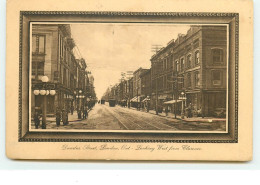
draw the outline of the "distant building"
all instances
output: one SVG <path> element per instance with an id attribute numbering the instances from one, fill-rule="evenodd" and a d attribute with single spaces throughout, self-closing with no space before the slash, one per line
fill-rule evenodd
<path id="1" fill-rule="evenodd" d="M 141 82 L 141 96 L 146 98 L 147 97 L 149 96 L 150 98 L 151 94 L 151 69 L 149 69 L 144 71 L 140 74 Z"/>
<path id="2" fill-rule="evenodd" d="M 140 75 L 144 72 L 150 70 L 148 69 L 139 68 L 139 70 L 138 68 L 135 72 L 134 70 L 133 77 L 133 96 L 137 98 L 139 102 L 140 101 L 142 100 L 140 99 L 144 98 L 140 96 L 142 95 L 141 80 Z"/>

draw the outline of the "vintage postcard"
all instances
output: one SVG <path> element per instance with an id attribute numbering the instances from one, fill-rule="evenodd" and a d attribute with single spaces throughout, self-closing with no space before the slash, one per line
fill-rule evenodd
<path id="1" fill-rule="evenodd" d="M 171 1 L 156 1 L 152 4 L 144 1 L 137 1 L 134 7 L 128 3 L 115 5 L 117 1 L 110 1 L 114 6 L 102 1 L 79 1 L 75 4 L 71 1 L 48 1 L 18 1 L 14 0 L 7 2 L 6 115 L 6 152 L 8 157 L 14 159 L 62 159 L 113 160 L 206 160 L 247 161 L 252 159 L 252 148 L 253 36 L 253 5 L 251 0 L 222 0 L 217 2 L 201 0 Z M 164 6 L 158 6 L 158 2 Z"/>

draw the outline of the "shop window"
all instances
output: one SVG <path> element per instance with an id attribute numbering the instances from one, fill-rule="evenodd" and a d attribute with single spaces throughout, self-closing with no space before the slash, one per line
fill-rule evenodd
<path id="1" fill-rule="evenodd" d="M 215 70 L 217 71 L 212 71 L 212 83 L 214 86 L 218 86 L 221 85 L 221 71 Z"/>
<path id="2" fill-rule="evenodd" d="M 199 51 L 196 51 L 195 54 L 195 65 L 199 65 L 200 62 L 199 57 L 200 53 L 199 55 Z"/>
<path id="3" fill-rule="evenodd" d="M 217 65 L 223 63 L 223 50 L 221 49 L 215 48 L 217 49 L 212 49 L 212 58 L 213 64 Z"/>

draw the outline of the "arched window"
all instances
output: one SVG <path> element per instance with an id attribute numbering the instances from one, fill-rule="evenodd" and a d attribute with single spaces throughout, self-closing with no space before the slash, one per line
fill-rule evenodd
<path id="1" fill-rule="evenodd" d="M 223 50 L 219 48 L 216 48 L 212 49 L 212 60 L 213 64 L 219 64 L 223 63 Z"/>
<path id="2" fill-rule="evenodd" d="M 195 54 L 195 65 L 199 65 L 200 62 L 199 57 L 199 51 L 196 51 Z"/>

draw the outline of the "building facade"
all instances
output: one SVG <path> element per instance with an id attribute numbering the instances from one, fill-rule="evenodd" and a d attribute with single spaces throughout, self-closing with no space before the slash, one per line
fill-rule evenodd
<path id="1" fill-rule="evenodd" d="M 159 109 L 165 105 L 165 102 L 172 102 L 170 106 L 171 110 L 177 109 L 180 114 L 183 101 L 186 107 L 189 106 L 191 107 L 195 116 L 199 114 L 203 116 L 214 116 L 217 111 L 225 110 L 226 106 L 227 71 L 227 30 L 226 26 L 191 26 L 186 35 L 180 34 L 177 39 L 169 42 L 167 46 L 156 53 L 151 59 L 151 71 L 152 89 L 151 106 Z M 172 105 L 176 103 L 178 105 Z"/>
<path id="2" fill-rule="evenodd" d="M 73 38 L 71 36 L 71 32 L 70 25 L 62 24 L 49 24 L 51 25 L 43 24 L 34 24 L 32 27 L 31 52 L 32 53 L 31 58 L 31 111 L 33 116 L 36 107 L 42 110 L 42 95 L 34 95 L 34 90 L 38 90 L 42 84 L 41 80 L 43 76 L 47 76 L 49 80 L 48 82 L 50 90 L 55 90 L 55 95 L 50 95 L 46 96 L 47 102 L 47 114 L 54 114 L 57 108 L 70 110 L 71 106 L 76 106 L 76 95 L 80 90 L 84 95 L 88 81 L 88 77 L 85 72 L 87 66 L 84 59 L 76 59 L 73 52 L 75 45 Z"/>
<path id="3" fill-rule="evenodd" d="M 149 96 L 150 98 L 151 94 L 151 69 L 149 69 L 144 71 L 140 74 L 141 84 L 141 96 L 146 98 L 147 97 Z"/>
<path id="4" fill-rule="evenodd" d="M 139 68 L 139 70 L 138 68 L 135 72 L 134 70 L 133 77 L 133 98 L 134 96 L 137 100 L 138 101 L 140 102 L 143 97 L 142 95 L 142 91 L 141 80 L 140 75 L 144 72 L 150 70 L 148 69 Z"/>

